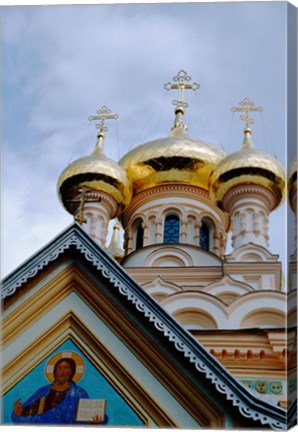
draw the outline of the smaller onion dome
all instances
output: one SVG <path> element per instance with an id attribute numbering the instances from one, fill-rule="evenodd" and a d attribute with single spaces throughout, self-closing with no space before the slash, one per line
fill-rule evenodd
<path id="1" fill-rule="evenodd" d="M 113 197 L 118 205 L 118 215 L 128 205 L 131 199 L 131 187 L 125 171 L 114 161 L 104 155 L 103 144 L 104 136 L 102 128 L 98 135 L 98 139 L 95 147 L 92 153 L 88 156 L 76 160 L 67 166 L 61 174 L 58 180 L 58 194 L 61 201 L 66 210 L 73 214 L 74 212 L 74 207 L 72 203 L 73 198 L 83 187 L 91 190 L 104 192 Z"/>
<path id="2" fill-rule="evenodd" d="M 293 211 L 296 213 L 297 209 L 296 207 L 297 203 L 297 161 L 298 160 L 294 159 L 290 166 L 288 173 L 288 190 L 289 202 Z"/>
<path id="3" fill-rule="evenodd" d="M 218 164 L 211 177 L 210 182 L 210 193 L 212 198 L 216 201 L 218 206 L 222 208 L 222 201 L 227 192 L 236 186 L 243 184 L 252 184 L 262 186 L 270 190 L 273 194 L 275 198 L 275 204 L 271 210 L 275 208 L 281 203 L 284 198 L 285 190 L 285 173 L 282 164 L 275 158 L 269 154 L 261 151 L 256 150 L 253 146 L 251 138 L 251 129 L 247 127 L 244 131 L 244 140 L 240 150 L 227 156 Z"/>

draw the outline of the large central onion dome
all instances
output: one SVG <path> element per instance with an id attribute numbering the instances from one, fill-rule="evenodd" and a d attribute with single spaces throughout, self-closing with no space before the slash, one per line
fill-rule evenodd
<path id="1" fill-rule="evenodd" d="M 152 141 L 139 146 L 128 153 L 119 161 L 119 165 L 126 171 L 136 193 L 162 183 L 169 182 L 182 182 L 191 184 L 199 187 L 208 190 L 209 178 L 211 173 L 225 154 L 222 150 L 213 145 L 197 140 L 191 138 L 187 133 L 187 128 L 183 121 L 184 111 L 183 106 L 178 106 L 175 112 L 176 116 L 174 125 L 170 134 L 170 136 Z"/>
<path id="2" fill-rule="evenodd" d="M 58 179 L 58 194 L 60 199 L 66 210 L 73 214 L 74 210 L 73 200 L 77 193 L 86 188 L 95 191 L 104 192 L 113 197 L 118 205 L 118 214 L 128 205 L 131 199 L 131 187 L 125 171 L 115 162 L 109 158 L 105 156 L 103 149 L 103 143 L 104 135 L 100 131 L 95 149 L 90 155 L 76 160 L 66 167 Z"/>
<path id="3" fill-rule="evenodd" d="M 269 154 L 261 151 L 256 150 L 253 146 L 251 139 L 251 129 L 247 127 L 244 131 L 244 140 L 240 150 L 227 156 L 218 164 L 211 177 L 211 183 L 210 192 L 212 197 L 221 209 L 225 194 L 234 187 L 243 184 L 250 184 L 262 186 L 269 190 L 273 193 L 275 204 L 271 210 L 275 208 L 281 203 L 284 198 L 285 188 L 285 174 L 283 166 L 279 161 Z"/>

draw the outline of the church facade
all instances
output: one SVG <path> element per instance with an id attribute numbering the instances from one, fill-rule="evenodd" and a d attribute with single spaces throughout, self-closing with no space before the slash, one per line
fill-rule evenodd
<path id="1" fill-rule="evenodd" d="M 105 105 L 90 119 L 97 121 L 99 130 L 96 145 L 92 153 L 69 164 L 58 178 L 58 195 L 65 209 L 74 216 L 75 223 L 4 280 L 2 288 L 3 308 L 3 358 L 2 415 L 4 424 L 95 424 L 117 426 L 229 429 L 234 428 L 269 428 L 284 430 L 295 423 L 296 401 L 296 250 L 291 254 L 288 283 L 284 284 L 280 259 L 269 247 L 269 214 L 288 198 L 290 211 L 296 212 L 297 165 L 293 163 L 287 176 L 281 163 L 270 155 L 259 150 L 252 140 L 251 116 L 261 109 L 246 97 L 233 111 L 240 113 L 245 123 L 242 141 L 237 152 L 230 154 L 208 143 L 189 137 L 185 120 L 184 91 L 199 88 L 182 69 L 165 88 L 178 90 L 173 127 L 168 136 L 141 145 L 128 152 L 117 164 L 104 154 L 105 122 L 117 118 Z M 78 401 L 90 399 L 88 418 L 84 419 Z M 74 371 L 59 380 L 59 363 Z M 117 217 L 111 241 L 107 242 L 109 222 Z M 92 411 L 92 402 L 104 401 L 104 411 Z M 227 253 L 228 232 L 231 232 L 232 251 Z"/>

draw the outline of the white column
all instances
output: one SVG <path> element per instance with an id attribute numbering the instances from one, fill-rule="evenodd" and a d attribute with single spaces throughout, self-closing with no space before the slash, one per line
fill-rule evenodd
<path id="1" fill-rule="evenodd" d="M 156 220 L 156 224 L 155 239 L 156 243 L 162 243 L 163 241 L 163 237 L 162 224 L 163 222 L 161 218 L 157 218 Z"/>
<path id="2" fill-rule="evenodd" d="M 224 198 L 224 205 L 230 214 L 232 223 L 232 247 L 236 249 L 249 243 L 261 246 L 267 249 L 269 248 L 268 223 L 268 218 L 270 211 L 274 204 L 274 196 L 270 191 L 260 186 L 252 185 L 239 185 L 229 191 Z"/>
<path id="3" fill-rule="evenodd" d="M 181 218 L 180 223 L 180 242 L 183 243 L 187 243 L 187 222 L 188 222 L 187 218 Z"/>
<path id="4" fill-rule="evenodd" d="M 132 252 L 133 250 L 133 226 L 130 225 L 129 227 L 125 229 L 124 240 L 125 255 L 126 254 L 128 254 Z"/>
<path id="5" fill-rule="evenodd" d="M 116 216 L 118 208 L 117 202 L 112 197 L 105 193 L 100 191 L 91 191 L 86 193 L 83 208 L 82 215 L 85 220 L 81 224 L 79 218 L 81 211 L 79 205 L 74 215 L 75 218 L 80 224 L 83 230 L 89 234 L 100 246 L 105 247 L 107 238 L 109 221 Z"/>
<path id="6" fill-rule="evenodd" d="M 219 256 L 221 256 L 223 258 L 226 252 L 226 244 L 227 236 L 224 230 L 220 230 L 219 233 Z"/>
<path id="7" fill-rule="evenodd" d="M 213 236 L 213 248 L 212 252 L 216 254 L 216 255 L 220 255 L 220 239 L 219 232 L 214 229 Z"/>
<path id="8" fill-rule="evenodd" d="M 149 224 L 148 220 L 145 220 L 143 223 L 143 246 L 148 246 L 150 243 L 150 237 L 149 228 Z"/>
<path id="9" fill-rule="evenodd" d="M 199 246 L 200 246 L 200 233 L 201 225 L 202 225 L 201 221 L 195 221 L 195 225 L 194 232 L 195 232 L 194 239 L 194 245 Z"/>

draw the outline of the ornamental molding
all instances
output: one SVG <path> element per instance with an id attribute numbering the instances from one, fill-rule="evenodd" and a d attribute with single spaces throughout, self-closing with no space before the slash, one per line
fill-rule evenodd
<path id="1" fill-rule="evenodd" d="M 179 194 L 185 198 L 189 198 L 195 200 L 201 200 L 208 205 L 212 204 L 210 200 L 208 192 L 198 187 L 193 186 L 181 183 L 166 183 L 161 185 L 150 188 L 140 192 L 135 196 L 133 197 L 132 201 L 125 211 L 123 217 L 124 220 L 128 222 L 131 216 L 139 207 L 147 202 L 150 202 L 154 199 L 158 199 L 170 196 L 177 198 L 177 194 Z"/>
<path id="2" fill-rule="evenodd" d="M 156 186 L 146 190 L 142 191 L 133 198 L 136 199 L 142 199 L 142 196 L 152 195 L 153 194 L 162 193 L 166 190 L 167 191 L 181 192 L 181 190 L 184 194 L 186 192 L 196 196 L 199 195 L 205 196 L 205 197 L 209 198 L 209 192 L 199 187 L 183 183 L 179 183 L 171 182 L 172 183 L 167 183 Z"/>
<path id="3" fill-rule="evenodd" d="M 89 189 L 85 191 L 84 197 L 84 211 L 89 208 L 98 210 L 100 208 L 104 207 L 106 211 L 107 211 L 111 218 L 114 218 L 118 211 L 118 205 L 116 201 L 112 196 L 105 192 L 93 189 Z M 71 194 L 68 202 L 72 209 L 71 213 L 75 214 L 79 211 L 82 192 L 78 193 L 77 191 Z"/>
<path id="4" fill-rule="evenodd" d="M 265 400 L 258 400 L 250 393 L 244 385 L 231 376 L 219 362 L 199 343 L 190 335 L 165 311 L 132 280 L 120 265 L 105 253 L 78 225 L 74 224 L 59 235 L 40 252 L 3 280 L 1 295 L 2 299 L 12 295 L 23 285 L 51 262 L 55 260 L 70 248 L 74 248 L 85 257 L 117 291 L 121 295 L 160 333 L 199 372 L 203 374 L 215 387 L 218 392 L 224 394 L 227 400 L 231 402 L 233 406 L 238 407 L 240 413 L 245 417 L 259 422 L 263 425 L 267 425 L 274 430 L 284 430 L 290 426 L 287 422 L 287 412 L 278 406 Z M 295 403 L 291 407 L 294 424 Z"/>
<path id="5" fill-rule="evenodd" d="M 113 197 L 106 193 L 102 191 L 96 192 L 92 191 L 90 194 L 90 198 L 100 198 L 100 203 L 104 204 L 108 212 L 111 219 L 115 217 L 117 215 L 118 209 L 118 205 L 116 201 Z M 86 200 L 85 207 L 87 211 L 88 205 L 91 206 L 95 203 L 90 203 Z M 87 193 L 87 197 L 89 197 L 88 192 Z"/>
<path id="6" fill-rule="evenodd" d="M 242 184 L 243 185 L 238 185 L 233 188 L 226 193 L 223 199 L 223 203 L 224 207 L 230 210 L 241 198 L 247 199 L 251 197 L 257 196 L 258 199 L 262 199 L 263 203 L 265 204 L 269 211 L 275 206 L 276 202 L 273 194 L 270 190 L 260 186 L 256 185 L 252 185 Z"/>

